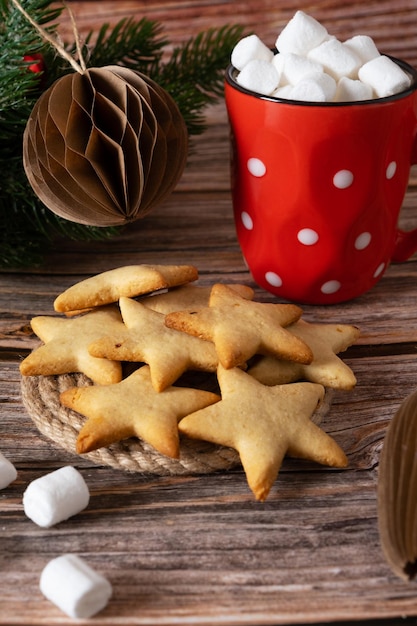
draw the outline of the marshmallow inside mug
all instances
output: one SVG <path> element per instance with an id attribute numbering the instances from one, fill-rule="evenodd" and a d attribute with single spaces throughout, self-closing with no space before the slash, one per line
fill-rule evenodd
<path id="1" fill-rule="evenodd" d="M 302 11 L 297 11 L 277 37 L 274 50 L 270 50 L 255 33 L 241 39 L 234 48 L 231 55 L 231 65 L 236 68 L 235 79 L 241 87 L 263 95 L 301 101 L 330 102 L 359 101 L 390 96 L 403 91 L 411 85 L 411 76 L 389 56 L 381 54 L 372 38 L 368 35 L 356 35 L 343 42 L 328 33 L 327 29 L 313 17 Z"/>

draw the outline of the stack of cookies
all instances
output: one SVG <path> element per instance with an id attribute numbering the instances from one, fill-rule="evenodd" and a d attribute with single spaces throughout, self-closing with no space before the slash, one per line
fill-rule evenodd
<path id="1" fill-rule="evenodd" d="M 60 404 L 85 418 L 76 440 L 76 452 L 83 454 L 132 438 L 138 438 L 169 459 L 181 459 L 182 443 L 189 438 L 209 442 L 236 450 L 245 472 L 249 486 L 257 500 L 265 500 L 277 476 L 285 455 L 303 458 L 333 467 L 346 467 L 346 455 L 336 442 L 320 428 L 315 417 L 328 389 L 353 389 L 356 383 L 354 373 L 337 355 L 355 342 L 360 334 L 356 326 L 340 324 L 313 324 L 302 319 L 302 309 L 294 304 L 256 302 L 250 286 L 217 284 L 207 287 L 195 285 L 199 273 L 194 266 L 136 265 L 107 271 L 77 283 L 58 296 L 54 303 L 55 311 L 64 315 L 42 316 L 32 318 L 32 329 L 42 342 L 20 365 L 23 377 L 55 377 L 78 371 L 88 378 L 89 384 L 65 389 L 59 396 Z M 204 372 L 215 380 L 214 390 L 208 390 L 197 384 L 184 384 L 184 375 L 194 371 Z"/>

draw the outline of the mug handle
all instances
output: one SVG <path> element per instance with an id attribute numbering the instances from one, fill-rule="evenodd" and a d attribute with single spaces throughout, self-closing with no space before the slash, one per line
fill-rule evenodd
<path id="1" fill-rule="evenodd" d="M 394 251 L 392 257 L 392 262 L 403 262 L 410 258 L 417 250 L 417 228 L 410 231 L 405 231 L 398 229 Z M 411 164 L 417 164 L 417 135 L 414 141 L 414 145 L 412 155 Z"/>

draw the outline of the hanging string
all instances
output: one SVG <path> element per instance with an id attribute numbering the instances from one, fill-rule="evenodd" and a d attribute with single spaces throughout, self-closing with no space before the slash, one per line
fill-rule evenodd
<path id="1" fill-rule="evenodd" d="M 21 5 L 18 0 L 11 0 L 15 6 L 38 32 L 43 40 L 47 42 L 53 46 L 60 56 L 69 62 L 73 69 L 81 74 L 85 73 L 86 67 L 81 51 L 80 37 L 78 31 L 72 11 L 67 6 L 66 8 L 69 12 L 73 28 L 77 51 L 79 57 L 80 63 L 75 60 L 55 38 L 50 35 L 43 27 L 36 23 L 23 7 Z"/>
<path id="2" fill-rule="evenodd" d="M 76 47 L 77 52 L 80 65 L 82 69 L 82 73 L 86 71 L 86 65 L 83 57 L 81 44 L 80 35 L 76 23 L 73 13 L 69 6 L 65 3 L 63 3 L 65 8 L 68 12 L 71 20 Z"/>

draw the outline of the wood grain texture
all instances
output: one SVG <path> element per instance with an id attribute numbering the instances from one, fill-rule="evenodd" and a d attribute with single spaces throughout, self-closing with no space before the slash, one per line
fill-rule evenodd
<path id="1" fill-rule="evenodd" d="M 100 26 L 104 22 L 112 24 L 125 17 L 132 15 L 139 18 L 144 16 L 162 23 L 171 43 L 175 45 L 209 27 L 217 27 L 227 23 L 239 23 L 245 26 L 249 32 L 255 32 L 272 46 L 278 33 L 299 8 L 314 15 L 319 21 L 323 22 L 331 33 L 343 39 L 348 38 L 354 33 L 368 34 L 374 38 L 377 44 L 384 52 L 399 56 L 411 63 L 416 62 L 417 56 L 415 41 L 415 18 L 416 4 L 414 0 L 371 0 L 365 3 L 359 1 L 349 2 L 338 0 L 319 0 L 315 2 L 307 1 L 301 3 L 296 0 L 264 0 L 257 2 L 248 2 L 217 0 L 190 0 L 150 2 L 146 0 L 120 0 L 116 3 L 111 1 L 84 1 L 71 0 L 70 5 L 76 17 L 77 24 L 81 32 L 87 32 Z M 62 34 L 70 37 L 71 29 L 69 19 L 64 16 L 62 23 Z"/>
<path id="2" fill-rule="evenodd" d="M 18 468 L 18 479 L 0 494 L 0 626 L 40 626 L 78 623 L 65 616 L 39 593 L 39 575 L 49 559 L 69 551 L 79 554 L 108 578 L 114 587 L 113 599 L 95 621 L 103 626 L 166 625 L 182 624 L 252 626 L 353 621 L 357 624 L 414 624 L 417 608 L 415 583 L 406 584 L 391 572 L 382 555 L 378 535 L 376 497 L 379 455 L 387 425 L 403 399 L 417 387 L 417 257 L 390 267 L 378 285 L 362 297 L 342 305 L 304 307 L 304 317 L 312 321 L 354 323 L 361 328 L 361 339 L 342 356 L 357 375 L 358 385 L 352 392 L 337 392 L 323 426 L 348 453 L 349 468 L 338 471 L 287 458 L 266 503 L 255 503 L 241 468 L 208 476 L 157 477 L 128 473 L 99 466 L 63 450 L 38 433 L 21 402 L 19 362 L 39 342 L 29 329 L 32 316 L 53 314 L 53 299 L 64 289 L 84 277 L 121 265 L 136 263 L 193 263 L 199 268 L 201 285 L 219 281 L 252 283 L 236 241 L 232 214 L 229 175 L 229 133 L 224 103 L 207 109 L 208 131 L 196 140 L 182 179 L 173 195 L 152 213 L 107 243 L 57 241 L 41 267 L 0 274 L 0 449 Z M 273 44 L 277 32 L 299 7 L 314 14 L 334 34 L 346 38 L 359 32 L 371 34 L 382 49 L 417 65 L 417 0 L 373 0 L 366 3 L 325 0 L 300 4 L 290 0 L 260 0 L 246 3 L 205 0 L 70 2 L 82 33 L 133 14 L 161 20 L 173 45 L 208 27 L 240 22 Z M 23 514 L 22 495 L 30 480 L 69 463 L 80 469 L 91 491 L 91 505 L 79 515 L 49 530 L 38 528 Z M 417 226 L 417 171 L 413 168 L 400 222 L 405 230 Z M 260 301 L 277 300 L 253 285 Z M 70 34 L 69 18 L 64 13 L 60 31 Z"/>

